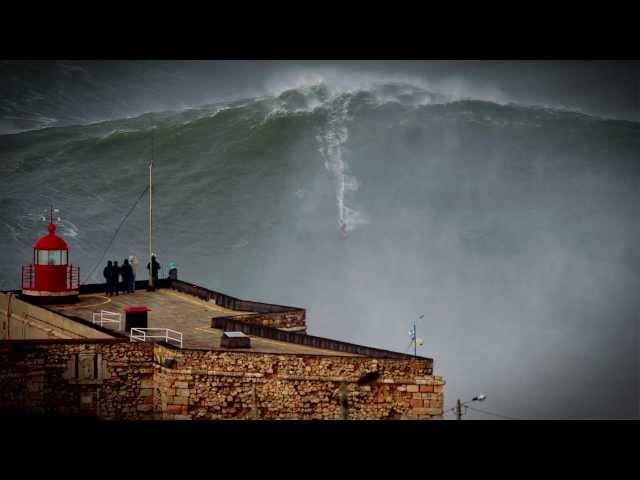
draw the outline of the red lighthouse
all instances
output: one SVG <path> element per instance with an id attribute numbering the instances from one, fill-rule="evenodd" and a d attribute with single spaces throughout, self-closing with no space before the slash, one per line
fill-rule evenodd
<path id="1" fill-rule="evenodd" d="M 51 209 L 47 235 L 40 238 L 34 245 L 34 251 L 33 264 L 22 266 L 22 294 L 30 296 L 37 297 L 44 302 L 66 301 L 78 296 L 80 283 L 79 272 L 79 267 L 68 264 L 69 256 L 69 250 L 65 241 L 55 234 L 56 228 L 53 218 L 53 209 Z"/>

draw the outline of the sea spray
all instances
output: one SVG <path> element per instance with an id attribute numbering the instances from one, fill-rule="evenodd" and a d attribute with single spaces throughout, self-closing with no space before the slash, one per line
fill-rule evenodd
<path id="1" fill-rule="evenodd" d="M 350 120 L 348 109 L 351 97 L 346 95 L 341 95 L 330 104 L 328 119 L 321 135 L 316 136 L 320 145 L 319 150 L 325 161 L 325 168 L 333 175 L 336 185 L 336 196 L 338 212 L 338 223 L 348 231 L 352 231 L 359 225 L 363 225 L 368 223 L 366 216 L 360 212 L 347 206 L 345 202 L 345 196 L 348 191 L 356 192 L 360 185 L 356 178 L 346 173 L 347 167 L 343 153 L 343 146 L 349 138 L 349 134 L 347 124 Z"/>

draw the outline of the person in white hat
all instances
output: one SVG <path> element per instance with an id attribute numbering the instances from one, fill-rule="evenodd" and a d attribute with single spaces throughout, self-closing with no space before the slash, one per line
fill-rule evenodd
<path id="1" fill-rule="evenodd" d="M 136 276 L 138 261 L 136 256 L 130 254 L 129 259 L 129 263 L 131 267 L 132 271 L 132 274 L 129 281 L 128 289 L 129 293 L 135 293 L 135 286 Z"/>

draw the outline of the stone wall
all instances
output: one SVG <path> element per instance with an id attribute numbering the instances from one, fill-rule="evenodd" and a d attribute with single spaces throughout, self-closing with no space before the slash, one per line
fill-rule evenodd
<path id="1" fill-rule="evenodd" d="M 105 329 L 91 324 L 81 319 L 71 319 L 50 310 L 44 306 L 34 305 L 19 298 L 16 294 L 0 292 L 0 340 L 41 339 L 46 338 L 59 339 L 89 338 L 94 339 L 105 338 L 103 339 L 113 338 L 113 334 Z"/>
<path id="2" fill-rule="evenodd" d="M 407 379 L 390 379 L 371 385 L 360 386 L 351 378 L 327 378 L 319 376 L 301 376 L 279 375 L 269 377 L 259 373 L 215 370 L 206 371 L 189 369 L 172 370 L 156 365 L 156 377 L 160 392 L 156 405 L 156 412 L 162 419 L 187 419 L 208 420 L 237 418 L 246 419 L 271 419 L 334 420 L 343 418 L 363 420 L 378 419 L 442 419 L 443 383 L 441 377 L 419 376 Z M 343 406 L 341 399 L 342 387 L 346 393 L 347 403 Z"/>
<path id="3" fill-rule="evenodd" d="M 297 345 L 302 345 L 319 349 L 372 358 L 392 358 L 405 360 L 414 358 L 406 353 L 395 352 L 378 348 L 360 345 L 312 335 L 300 332 L 286 331 L 282 329 L 253 324 L 240 320 L 236 317 L 214 317 L 211 322 L 212 328 L 228 331 L 238 331 L 250 336 L 254 336 Z M 427 363 L 428 374 L 431 374 L 432 359 L 424 359 Z"/>
<path id="4" fill-rule="evenodd" d="M 41 414 L 86 415 L 107 419 L 153 419 L 153 344 L 143 343 L 132 343 L 120 340 L 60 340 L 52 341 L 42 340 L 25 342 L 12 341 L 0 342 L 0 410 L 4 412 L 23 412 Z"/>
<path id="5" fill-rule="evenodd" d="M 240 299 L 196 285 L 181 281 L 172 281 L 168 283 L 172 289 L 195 296 L 205 301 L 211 301 L 220 306 L 233 310 L 255 312 L 251 314 L 236 316 L 234 318 L 241 317 L 243 321 L 254 324 L 277 328 L 289 329 L 293 328 L 306 329 L 306 311 L 300 308 L 287 306 L 269 304 L 247 300 Z"/>
<path id="6" fill-rule="evenodd" d="M 430 365 L 427 359 L 394 359 L 336 356 L 324 356 L 200 350 L 181 350 L 158 344 L 114 340 L 56 340 L 0 342 L 0 411 L 89 415 L 107 419 L 341 419 L 362 419 L 441 418 L 444 382 L 441 377 L 429 375 Z M 371 380 L 367 385 L 364 378 Z"/>
<path id="7" fill-rule="evenodd" d="M 232 315 L 234 320 L 245 322 L 245 323 L 259 325 L 273 328 L 292 329 L 296 328 L 306 330 L 306 323 L 304 317 L 298 312 L 282 312 L 280 313 L 264 313 L 237 315 Z"/>
<path id="8" fill-rule="evenodd" d="M 430 365 L 428 359 L 374 359 L 363 357 L 300 355 L 286 355 L 216 351 L 180 351 L 158 345 L 155 350 L 155 373 L 160 393 L 156 406 L 156 413 L 163 419 L 214 419 L 237 418 L 288 419 L 341 419 L 345 414 L 348 419 L 391 419 L 412 418 L 419 419 L 442 418 L 444 381 L 442 377 L 427 375 Z M 359 385 L 358 381 L 369 372 L 375 372 L 380 376 L 369 385 Z M 167 360 L 174 360 L 173 368 L 166 368 Z"/>

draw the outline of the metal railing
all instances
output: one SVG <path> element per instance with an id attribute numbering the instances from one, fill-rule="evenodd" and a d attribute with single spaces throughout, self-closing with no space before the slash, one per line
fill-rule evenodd
<path id="1" fill-rule="evenodd" d="M 130 342 L 139 341 L 145 342 L 148 340 L 161 339 L 168 343 L 175 342 L 181 348 L 183 348 L 183 333 L 167 328 L 131 328 L 130 335 Z M 158 332 L 157 334 L 153 334 L 152 332 Z"/>
<path id="2" fill-rule="evenodd" d="M 101 312 L 94 312 L 92 320 L 94 324 L 98 324 L 102 326 L 107 323 L 118 323 L 118 330 L 121 329 L 122 322 L 122 318 L 120 313 L 112 312 L 104 310 L 99 311 Z"/>
<path id="3" fill-rule="evenodd" d="M 80 270 L 78 266 L 69 265 L 67 271 L 67 288 L 70 290 L 78 290 L 80 283 Z"/>
<path id="4" fill-rule="evenodd" d="M 35 288 L 35 270 L 33 264 L 27 265 L 22 265 L 22 275 L 21 288 L 24 290 L 30 290 Z"/>

